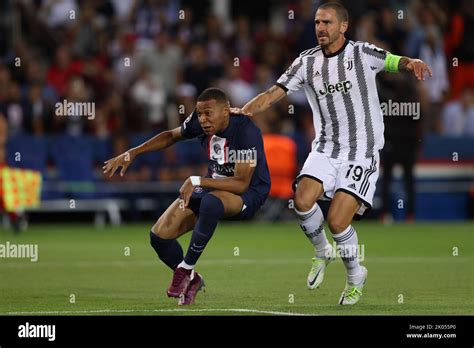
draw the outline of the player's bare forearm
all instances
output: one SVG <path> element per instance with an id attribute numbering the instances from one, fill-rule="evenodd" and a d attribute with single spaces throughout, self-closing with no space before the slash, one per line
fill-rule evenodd
<path id="1" fill-rule="evenodd" d="M 129 150 L 135 156 L 142 153 L 153 151 L 158 151 L 166 148 L 172 145 L 178 141 L 182 140 L 181 131 L 179 127 L 172 130 L 162 132 L 138 146 Z"/>
<path id="2" fill-rule="evenodd" d="M 212 179 L 214 178 L 193 177 L 189 177 L 183 184 L 180 189 L 180 197 L 183 199 L 185 207 L 188 207 L 189 203 L 194 187 L 193 180 L 198 179 L 198 183 L 195 184 L 204 188 L 217 191 L 224 191 L 238 195 L 240 195 L 247 191 L 250 181 L 251 175 L 249 176 L 236 175 L 231 177 Z"/>
<path id="3" fill-rule="evenodd" d="M 220 190 L 230 192 L 236 194 L 241 194 L 247 191 L 249 185 L 255 168 L 252 164 L 243 162 L 241 163 L 236 163 L 234 170 L 234 176 L 230 177 L 212 179 L 214 178 L 201 178 L 201 185 L 202 187 L 214 190 Z"/>
<path id="4" fill-rule="evenodd" d="M 426 72 L 432 78 L 432 72 L 430 68 L 426 63 L 419 59 L 415 59 L 404 56 L 400 58 L 398 65 L 398 71 L 405 71 L 412 72 L 416 76 L 418 80 L 425 80 L 424 72 Z"/>
<path id="5" fill-rule="evenodd" d="M 264 111 L 279 101 L 286 95 L 285 91 L 281 88 L 275 85 L 266 91 L 258 95 L 250 101 L 241 109 L 244 114 L 251 114 L 253 115 Z"/>
<path id="6" fill-rule="evenodd" d="M 181 130 L 179 127 L 172 130 L 162 132 L 140 145 L 104 162 L 103 171 L 104 174 L 109 174 L 109 177 L 113 176 L 117 169 L 121 167 L 120 175 L 123 176 L 128 167 L 129 167 L 137 155 L 146 152 L 160 150 L 170 146 L 183 138 L 181 134 Z"/>

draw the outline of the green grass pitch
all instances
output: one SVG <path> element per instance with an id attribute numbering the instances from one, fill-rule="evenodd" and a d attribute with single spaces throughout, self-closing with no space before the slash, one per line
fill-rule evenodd
<path id="1" fill-rule="evenodd" d="M 322 288 L 310 291 L 306 287 L 306 277 L 310 267 L 312 248 L 296 223 L 263 224 L 251 222 L 247 223 L 220 223 L 198 264 L 197 270 L 203 274 L 207 285 L 206 292 L 198 294 L 195 306 L 182 307 L 177 305 L 177 300 L 168 298 L 165 292 L 173 274 L 159 260 L 149 244 L 149 231 L 151 224 L 129 225 L 98 230 L 86 225 L 37 225 L 19 236 L 0 230 L 0 243 L 38 244 L 39 258 L 36 263 L 26 259 L 0 258 L 0 315 L 30 314 L 87 315 L 254 315 L 277 314 L 346 315 L 473 315 L 474 263 L 473 223 L 393 225 L 387 226 L 369 222 L 355 224 L 359 237 L 359 243 L 364 244 L 365 259 L 363 263 L 368 269 L 369 275 L 361 302 L 350 308 L 337 305 L 345 280 L 345 269 L 340 259 L 329 265 Z M 179 239 L 186 252 L 190 233 Z M 76 303 L 71 303 L 72 294 Z"/>

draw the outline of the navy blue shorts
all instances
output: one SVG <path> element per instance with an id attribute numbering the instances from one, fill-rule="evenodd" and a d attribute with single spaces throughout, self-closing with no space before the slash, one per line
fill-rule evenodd
<path id="1" fill-rule="evenodd" d="M 247 220 L 251 219 L 260 208 L 264 202 L 259 195 L 252 191 L 247 191 L 241 195 L 244 204 L 242 208 L 241 212 L 236 215 L 229 217 L 225 218 L 225 220 Z M 211 190 L 202 189 L 201 187 L 197 187 L 193 192 L 190 199 L 188 207 L 192 210 L 194 214 L 198 216 L 200 207 L 201 200 L 206 194 L 210 194 Z"/>

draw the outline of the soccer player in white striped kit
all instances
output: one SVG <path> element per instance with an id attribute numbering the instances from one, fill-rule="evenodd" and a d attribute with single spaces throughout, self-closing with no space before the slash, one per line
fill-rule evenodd
<path id="1" fill-rule="evenodd" d="M 315 254 L 307 281 L 308 288 L 313 289 L 319 287 L 323 280 L 326 267 L 333 259 L 334 251 L 326 236 L 323 225 L 324 217 L 317 203 L 318 199 L 332 199 L 327 216 L 328 225 L 347 271 L 347 281 L 339 301 L 340 305 L 353 305 L 359 301 L 368 273 L 366 268 L 358 263 L 358 235 L 351 224 L 354 217 L 365 215 L 371 208 L 379 170 L 379 152 L 384 146 L 384 133 L 383 117 L 376 87 L 376 74 L 383 70 L 390 72 L 410 71 L 420 80 L 424 80 L 424 73 L 432 75 L 431 69 L 421 60 L 397 56 L 366 42 L 354 42 L 344 38 L 348 25 L 348 12 L 340 3 L 326 3 L 319 7 L 315 16 L 315 30 L 320 46 L 304 51 L 270 89 L 251 100 L 241 110 L 235 107 L 234 112 L 243 112 L 250 116 L 262 112 L 290 93 L 303 89 L 312 110 L 316 137 L 312 143 L 312 149 L 296 181 L 295 208 L 301 228 L 315 247 Z"/>

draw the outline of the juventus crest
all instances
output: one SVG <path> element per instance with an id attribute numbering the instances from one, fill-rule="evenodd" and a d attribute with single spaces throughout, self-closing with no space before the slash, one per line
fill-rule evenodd
<path id="1" fill-rule="evenodd" d="M 344 65 L 346 69 L 350 71 L 351 70 L 352 70 L 354 64 L 353 61 L 354 60 L 353 57 L 344 57 Z"/>

